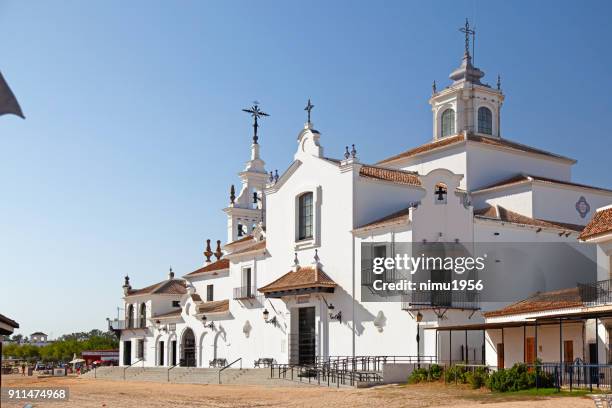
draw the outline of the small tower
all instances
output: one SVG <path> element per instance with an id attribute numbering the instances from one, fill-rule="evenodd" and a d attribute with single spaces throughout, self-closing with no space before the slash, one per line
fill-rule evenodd
<path id="1" fill-rule="evenodd" d="M 463 58 L 460 66 L 451 73 L 449 77 L 453 81 L 451 85 L 439 91 L 434 86 L 432 95 L 429 102 L 432 107 L 433 117 L 433 141 L 467 132 L 468 133 L 497 138 L 501 137 L 500 126 L 500 112 L 505 98 L 500 88 L 496 89 L 481 81 L 485 73 L 473 65 L 470 50 L 470 36 L 475 37 L 475 30 L 470 28 L 467 18 L 465 25 L 459 30 L 465 34 L 465 46 Z"/>
<path id="2" fill-rule="evenodd" d="M 227 215 L 228 219 L 227 228 L 227 241 L 231 242 L 241 238 L 251 232 L 254 226 L 263 221 L 263 212 L 265 208 L 265 197 L 263 193 L 268 178 L 268 174 L 265 168 L 265 163 L 260 157 L 260 148 L 258 132 L 259 125 L 258 119 L 269 115 L 259 109 L 258 103 L 256 101 L 252 107 L 243 110 L 251 115 L 254 119 L 253 128 L 253 137 L 251 147 L 251 157 L 246 163 L 245 169 L 238 174 L 242 182 L 242 186 L 238 196 L 235 196 L 235 190 L 233 186 L 231 188 L 229 206 L 223 210 Z"/>

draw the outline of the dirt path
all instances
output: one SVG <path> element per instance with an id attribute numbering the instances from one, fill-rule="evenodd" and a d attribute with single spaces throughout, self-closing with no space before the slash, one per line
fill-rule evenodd
<path id="1" fill-rule="evenodd" d="M 524 408 L 537 406 L 539 408 L 591 408 L 595 406 L 590 399 L 577 397 L 544 398 L 501 402 L 492 402 L 484 392 L 429 384 L 405 387 L 397 386 L 387 386 L 370 389 L 339 389 L 316 387 L 278 387 L 218 385 L 165 384 L 145 382 L 128 382 L 74 378 L 37 378 L 14 376 L 2 376 L 2 387 L 12 386 L 31 387 L 70 387 L 70 401 L 47 403 L 35 403 L 33 407 L 131 407 L 213 407 L 217 408 L 236 407 L 286 407 L 295 408 L 318 407 L 346 407 L 357 408 L 366 407 L 395 408 L 440 407 L 464 408 L 478 406 L 505 408 Z M 25 403 L 10 403 L 3 402 L 2 407 L 23 407 Z"/>

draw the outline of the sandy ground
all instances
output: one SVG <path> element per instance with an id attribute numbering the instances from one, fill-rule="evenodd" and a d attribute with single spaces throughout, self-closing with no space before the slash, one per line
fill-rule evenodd
<path id="1" fill-rule="evenodd" d="M 41 387 L 70 387 L 70 401 L 33 403 L 33 407 L 51 407 L 55 408 L 72 407 L 216 407 L 220 408 L 233 407 L 344 407 L 358 408 L 363 407 L 399 408 L 424 407 L 444 407 L 463 408 L 472 407 L 519 408 L 533 407 L 544 408 L 569 408 L 594 407 L 592 400 L 585 397 L 558 397 L 531 399 L 521 398 L 508 401 L 485 392 L 432 384 L 404 386 L 385 386 L 368 389 L 338 389 L 319 387 L 280 387 L 217 385 L 165 384 L 146 382 L 128 382 L 75 378 L 41 378 L 6 375 L 2 377 L 2 386 Z M 2 407 L 24 407 L 25 402 L 15 403 L 2 402 Z"/>

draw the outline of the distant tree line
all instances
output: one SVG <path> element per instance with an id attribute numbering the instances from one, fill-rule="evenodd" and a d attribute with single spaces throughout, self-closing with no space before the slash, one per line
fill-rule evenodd
<path id="1" fill-rule="evenodd" d="M 37 346 L 27 343 L 17 344 L 18 339 L 14 335 L 11 339 L 15 343 L 4 343 L 2 353 L 4 358 L 10 357 L 32 361 L 43 360 L 41 361 L 66 362 L 71 361 L 75 353 L 80 358 L 80 353 L 84 350 L 111 349 L 118 348 L 118 341 L 115 335 L 111 332 L 105 332 L 96 329 L 89 332 L 81 332 L 64 335 L 44 346 Z M 22 337 L 18 338 L 23 341 Z"/>

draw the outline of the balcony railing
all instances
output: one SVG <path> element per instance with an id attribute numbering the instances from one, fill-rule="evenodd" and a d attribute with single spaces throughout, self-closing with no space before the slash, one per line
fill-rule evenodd
<path id="1" fill-rule="evenodd" d="M 479 309 L 479 296 L 477 292 L 457 291 L 412 291 L 402 296 L 402 310 L 414 310 L 432 308 L 443 308 L 462 309 L 475 310 Z"/>
<path id="2" fill-rule="evenodd" d="M 253 299 L 257 297 L 257 288 L 254 286 L 244 286 L 242 287 L 238 287 L 234 288 L 233 293 L 233 299 L 235 300 L 246 299 Z"/>
<path id="3" fill-rule="evenodd" d="M 147 321 L 139 319 L 129 320 L 131 319 L 125 320 L 114 319 L 108 321 L 110 331 L 111 330 L 115 330 L 138 329 L 143 329 L 148 327 Z"/>
<path id="4" fill-rule="evenodd" d="M 596 282 L 578 285 L 580 297 L 583 303 L 587 306 L 597 306 L 601 305 L 612 304 L 612 280 L 603 280 Z"/>

